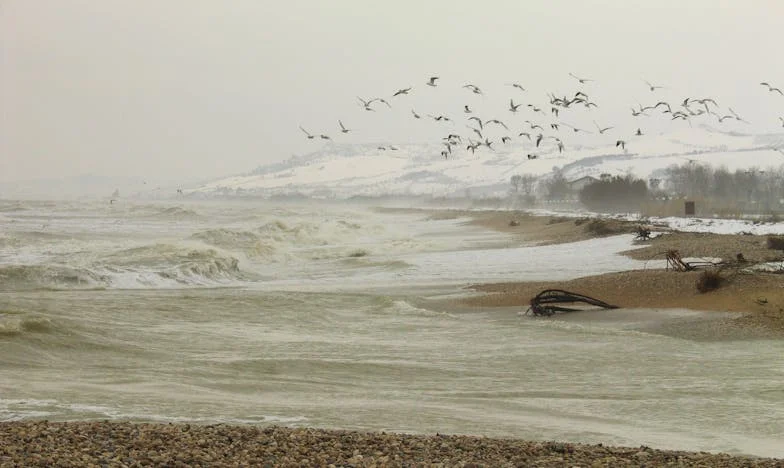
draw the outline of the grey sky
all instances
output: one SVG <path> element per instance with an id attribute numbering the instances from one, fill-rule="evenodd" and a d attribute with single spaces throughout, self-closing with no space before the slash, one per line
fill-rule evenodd
<path id="1" fill-rule="evenodd" d="M 547 92 L 572 93 L 578 88 L 568 72 L 596 79 L 585 88 L 602 107 L 592 116 L 609 124 L 633 126 L 628 108 L 638 102 L 654 102 L 642 79 L 669 86 L 661 92 L 672 101 L 691 95 L 712 96 L 753 122 L 748 131 L 781 131 L 777 116 L 784 116 L 784 97 L 769 95 L 758 83 L 765 80 L 784 88 L 784 61 L 779 50 L 784 42 L 784 1 L 655 0 L 639 1 L 411 1 L 203 1 L 3 0 L 0 4 L 0 181 L 83 174 L 159 176 L 187 179 L 227 175 L 317 149 L 322 143 L 307 140 L 297 127 L 300 123 L 314 133 L 330 133 L 336 140 L 354 142 L 438 141 L 444 132 L 432 124 L 413 120 L 409 111 L 458 114 L 464 103 L 481 108 L 485 116 L 506 117 L 509 97 L 545 106 Z M 389 98 L 396 89 L 413 85 L 412 95 L 396 98 L 392 111 L 369 113 L 358 107 L 356 96 Z M 469 81 L 485 88 L 487 97 L 476 100 L 461 86 Z M 516 80 L 524 85 L 529 93 L 517 95 L 505 84 Z M 338 139 L 337 119 L 357 131 Z M 432 90 L 423 84 L 431 74 L 441 76 L 441 86 Z"/>

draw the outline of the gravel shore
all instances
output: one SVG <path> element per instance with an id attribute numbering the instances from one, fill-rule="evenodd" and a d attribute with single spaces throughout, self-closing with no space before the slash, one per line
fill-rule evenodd
<path id="1" fill-rule="evenodd" d="M 382 467 L 391 466 L 497 467 L 516 466 L 557 467 L 652 466 L 749 467 L 784 467 L 784 460 L 756 458 L 697 452 L 657 450 L 646 447 L 628 448 L 553 442 L 446 435 L 414 435 L 274 427 L 171 424 L 142 424 L 123 422 L 37 422 L 0 422 L 0 467 L 117 466 L 259 466 L 329 466 Z"/>

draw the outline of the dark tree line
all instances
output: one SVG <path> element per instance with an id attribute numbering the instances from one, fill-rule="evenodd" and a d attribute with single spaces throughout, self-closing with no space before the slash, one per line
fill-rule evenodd
<path id="1" fill-rule="evenodd" d="M 699 198 L 709 198 L 716 201 L 735 202 L 756 204 L 763 208 L 768 208 L 778 204 L 784 196 L 784 168 L 762 170 L 754 168 L 731 172 L 725 167 L 714 168 L 709 166 L 687 163 L 682 165 L 668 167 L 665 172 L 666 186 L 671 194 L 676 197 Z"/>
<path id="2" fill-rule="evenodd" d="M 585 186 L 579 193 L 579 201 L 589 209 L 595 211 L 638 211 L 641 203 L 648 199 L 648 188 L 645 181 L 628 176 L 611 176 L 600 179 Z"/>

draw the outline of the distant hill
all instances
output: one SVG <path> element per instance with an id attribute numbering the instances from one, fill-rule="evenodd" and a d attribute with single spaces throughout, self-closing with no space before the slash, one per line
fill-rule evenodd
<path id="1" fill-rule="evenodd" d="M 784 161 L 784 155 L 774 148 L 784 148 L 784 134 L 752 135 L 722 132 L 708 127 L 694 127 L 667 134 L 647 135 L 625 138 L 626 149 L 616 146 L 614 140 L 604 146 L 567 146 L 561 154 L 551 140 L 538 148 L 532 143 L 495 143 L 492 150 L 482 146 L 473 154 L 462 146 L 446 159 L 440 154 L 445 146 L 432 144 L 413 144 L 385 145 L 381 150 L 377 144 L 347 144 L 327 143 L 317 151 L 279 163 L 260 167 L 244 175 L 219 178 L 188 191 L 194 195 L 239 194 L 266 196 L 292 195 L 337 198 L 365 196 L 463 196 L 468 189 L 475 195 L 500 195 L 508 190 L 510 177 L 519 173 L 546 176 L 559 168 L 570 181 L 588 175 L 613 174 L 632 174 L 641 178 L 661 177 L 667 167 L 688 162 L 726 167 L 732 171 L 738 169 L 779 167 Z M 527 154 L 537 154 L 537 159 L 529 159 Z"/>

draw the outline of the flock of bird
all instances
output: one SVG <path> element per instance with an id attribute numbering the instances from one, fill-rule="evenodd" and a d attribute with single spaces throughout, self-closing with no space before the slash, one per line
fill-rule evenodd
<path id="1" fill-rule="evenodd" d="M 440 153 L 443 158 L 448 159 L 456 148 L 463 147 L 474 154 L 481 146 L 493 151 L 499 137 L 502 146 L 517 138 L 524 138 L 533 145 L 533 150 L 526 155 L 528 159 L 539 159 L 542 150 L 561 153 L 567 148 L 564 142 L 569 134 L 592 133 L 610 138 L 621 151 L 627 152 L 627 141 L 624 135 L 619 135 L 614 125 L 600 125 L 595 119 L 591 119 L 596 129 L 578 127 L 562 120 L 562 116 L 568 112 L 588 112 L 599 106 L 585 90 L 595 80 L 568 73 L 581 87 L 576 92 L 563 95 L 548 93 L 547 106 L 539 106 L 533 103 L 523 103 L 522 98 L 528 97 L 526 88 L 518 83 L 506 83 L 517 93 L 509 99 L 507 110 L 514 118 L 524 109 L 530 117 L 524 120 L 506 121 L 496 118 L 483 118 L 476 114 L 469 104 L 463 104 L 463 113 L 468 133 L 461 134 L 449 126 L 448 134 L 440 139 L 444 149 Z M 713 97 L 685 97 L 682 101 L 672 103 L 662 100 L 646 105 L 630 106 L 632 117 L 640 120 L 657 116 L 667 118 L 672 121 L 682 121 L 691 125 L 694 119 L 713 119 L 720 124 L 728 120 L 749 123 L 729 106 L 724 111 Z M 411 94 L 414 88 L 410 86 L 392 92 L 388 100 L 378 96 L 368 99 L 357 97 L 359 106 L 367 112 L 393 108 L 391 101 L 396 103 L 401 97 Z M 456 124 L 455 119 L 443 114 L 421 114 L 412 108 L 409 112 L 414 119 L 428 119 L 445 124 Z M 333 140 L 327 133 L 313 134 L 300 125 L 300 129 L 308 139 Z M 474 95 L 484 96 L 484 91 L 476 84 L 468 83 L 461 87 Z M 441 86 L 440 77 L 432 76 L 423 83 L 432 89 Z M 783 91 L 767 82 L 761 82 L 768 92 L 784 96 Z M 653 94 L 666 87 L 643 80 L 647 89 Z M 640 124 L 629 137 L 642 137 L 644 124 Z M 338 119 L 339 130 L 342 135 L 353 131 Z M 378 146 L 378 150 L 398 150 L 394 145 Z M 784 127 L 784 117 L 778 117 L 782 127 Z M 784 155 L 784 149 L 775 149 Z"/>

